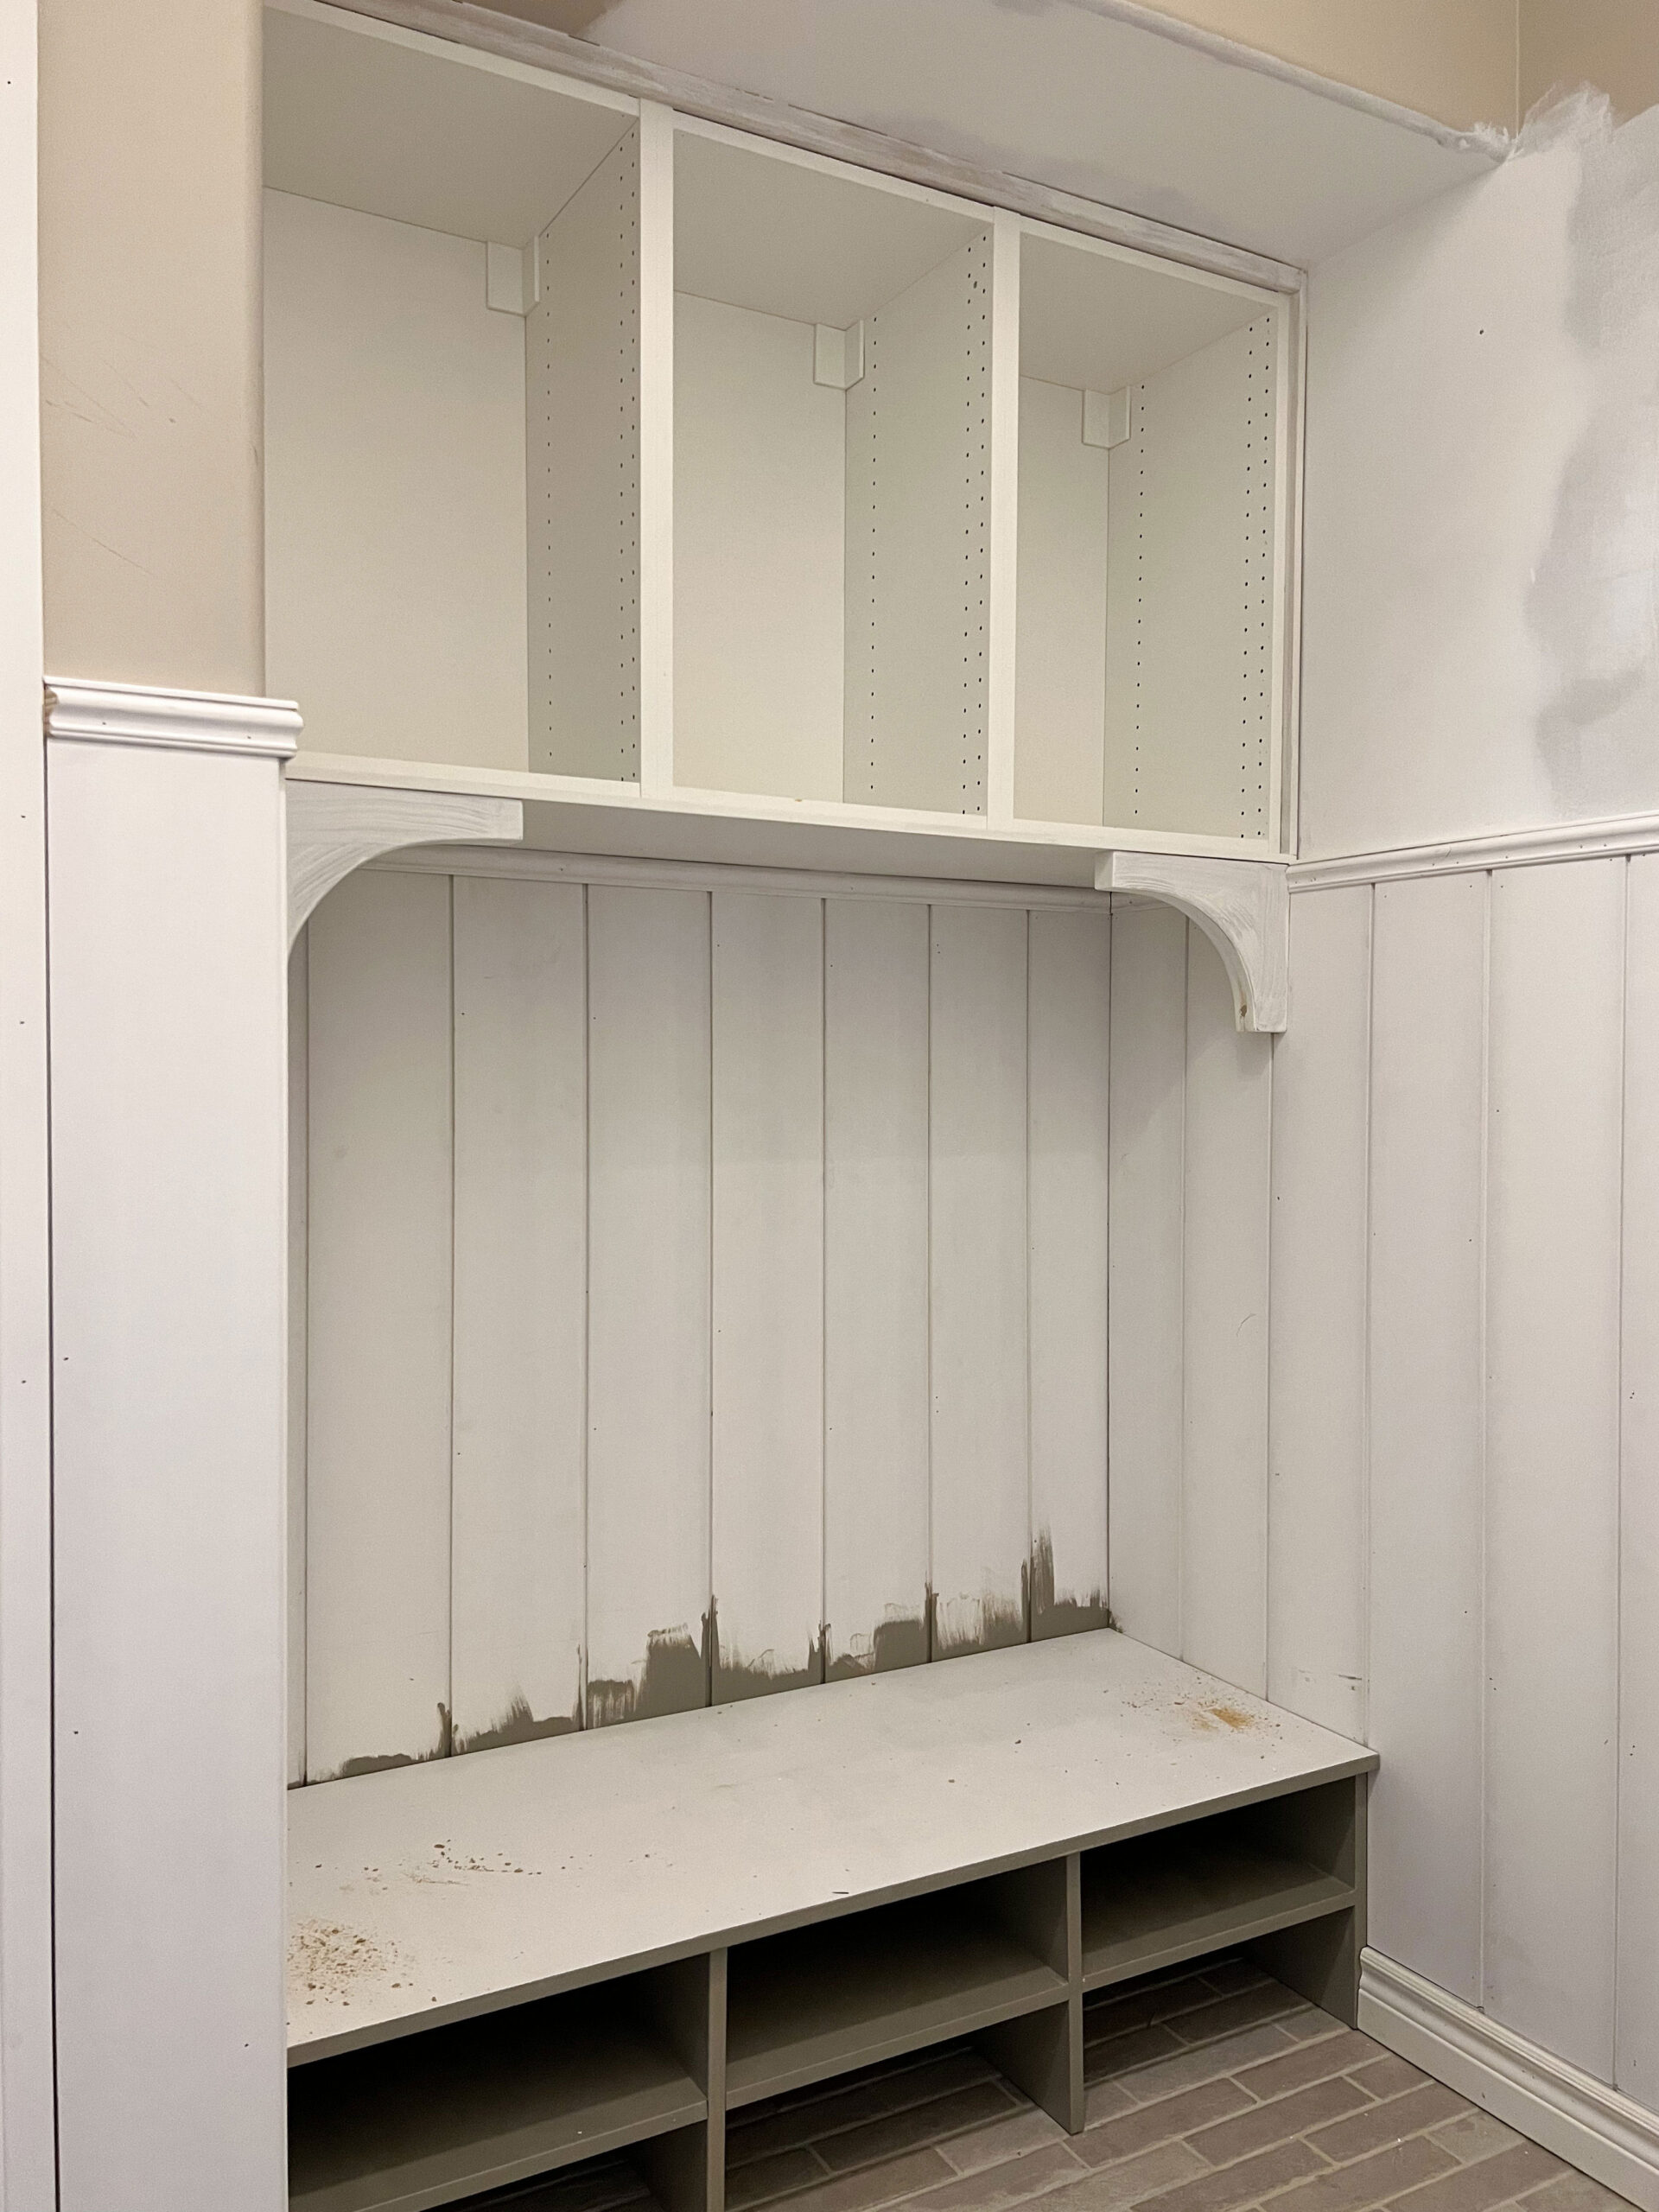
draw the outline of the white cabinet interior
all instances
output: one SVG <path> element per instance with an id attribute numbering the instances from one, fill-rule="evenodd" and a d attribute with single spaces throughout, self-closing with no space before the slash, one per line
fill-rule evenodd
<path id="1" fill-rule="evenodd" d="M 311 753 L 549 779 L 513 795 L 651 800 L 706 815 L 769 804 L 906 827 L 964 818 L 1029 842 L 1277 855 L 1284 851 L 1298 296 L 1065 231 L 306 0 L 272 0 L 266 57 L 268 603 L 271 687 L 299 699 Z"/>

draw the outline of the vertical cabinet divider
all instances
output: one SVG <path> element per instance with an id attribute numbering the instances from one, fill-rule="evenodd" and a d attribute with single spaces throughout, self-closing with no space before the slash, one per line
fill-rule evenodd
<path id="1" fill-rule="evenodd" d="M 1020 365 L 1020 282 L 1021 226 L 1018 216 L 1000 208 L 994 214 L 991 254 L 989 532 L 986 772 L 986 808 L 988 822 L 1005 826 L 1014 819 Z"/>
<path id="2" fill-rule="evenodd" d="M 1073 1853 L 1003 1875 L 990 1886 L 993 1903 L 1006 1928 L 1067 1984 L 1065 2001 L 982 2031 L 976 2040 L 987 2057 L 1015 2085 L 1072 2134 L 1084 2126 L 1082 1922 L 1080 1854 Z"/>
<path id="3" fill-rule="evenodd" d="M 644 2142 L 635 2156 L 664 2212 L 723 2212 L 725 2153 L 727 1951 L 723 1948 L 673 1961 L 645 1977 L 645 2001 L 655 2024 L 707 2100 L 706 2120 Z"/>
<path id="4" fill-rule="evenodd" d="M 639 124 L 639 776 L 642 792 L 665 795 L 674 785 L 673 725 L 675 300 L 674 294 L 674 115 L 658 102 L 641 101 Z"/>

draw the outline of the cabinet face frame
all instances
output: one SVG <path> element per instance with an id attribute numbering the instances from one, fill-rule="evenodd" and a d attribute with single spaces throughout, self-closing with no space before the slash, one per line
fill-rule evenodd
<path id="1" fill-rule="evenodd" d="M 929 166 L 925 150 L 891 145 L 892 167 L 877 168 L 620 89 L 622 82 L 650 77 L 595 49 L 592 67 L 563 41 L 556 66 L 508 54 L 499 27 L 459 22 L 434 35 L 422 0 L 368 0 L 372 15 L 317 0 L 265 0 L 271 10 L 511 79 L 637 118 L 641 146 L 639 260 L 641 289 L 639 776 L 613 781 L 542 771 L 482 771 L 495 789 L 507 773 L 520 796 L 696 804 L 690 810 L 749 815 L 777 809 L 804 819 L 801 801 L 753 789 L 715 793 L 677 779 L 673 727 L 673 449 L 674 149 L 682 137 L 697 138 L 960 218 L 992 239 L 990 413 L 993 482 L 988 547 L 988 652 L 984 721 L 984 802 L 978 815 L 855 799 L 807 801 L 817 819 L 1020 832 L 1023 840 L 1132 850 L 1182 850 L 1255 860 L 1295 856 L 1301 488 L 1306 343 L 1306 277 L 1287 265 L 1169 228 L 1167 255 L 1128 241 L 1158 235 L 1166 226 L 986 172 L 984 199 L 951 193 L 903 172 Z M 1164 278 L 1258 301 L 1274 318 L 1275 445 L 1267 836 L 1258 837 L 1018 816 L 1014 808 L 1020 245 L 1027 238 L 1142 269 Z M 1035 198 L 1055 211 L 1058 220 L 1007 205 Z M 826 123 L 826 139 L 861 136 Z M 372 781 L 385 781 L 390 763 L 374 762 Z"/>

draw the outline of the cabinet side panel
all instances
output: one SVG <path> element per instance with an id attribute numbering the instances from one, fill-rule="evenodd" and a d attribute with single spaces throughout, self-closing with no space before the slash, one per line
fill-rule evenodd
<path id="1" fill-rule="evenodd" d="M 584 1616 L 583 1457 L 586 1326 L 586 1045 L 584 894 L 580 886 L 455 878 L 454 882 L 454 1392 L 453 1484 L 454 1726 L 457 1751 L 558 1732 L 579 1724 Z"/>
<path id="2" fill-rule="evenodd" d="M 831 1675 L 915 1662 L 927 1658 L 929 1421 L 928 1417 L 928 910 L 920 904 L 831 899 L 825 905 L 825 1663 Z"/>
<path id="3" fill-rule="evenodd" d="M 1027 1640 L 1030 1522 L 1028 1464 L 1027 1124 L 1027 915 L 1012 910 L 947 904 L 932 909 L 931 1040 L 931 1586 L 934 1595 L 933 1653 L 936 1657 Z"/>
<path id="4" fill-rule="evenodd" d="M 823 1250 L 822 903 L 815 899 L 717 891 L 713 893 L 713 1433 L 712 1560 L 717 1622 L 713 1690 L 716 1702 L 822 1680 Z"/>
<path id="5" fill-rule="evenodd" d="M 540 299 L 525 320 L 529 647 L 529 764 L 531 769 L 632 781 L 639 775 L 639 155 L 637 130 L 621 142 L 539 238 Z"/>
<path id="6" fill-rule="evenodd" d="M 1112 923 L 1109 1152 L 1111 1193 L 1109 1230 L 1109 1596 L 1114 1616 L 1128 1634 L 1174 1656 L 1181 1652 L 1183 1284 L 1187 925 L 1172 908 L 1149 906 L 1117 911 Z"/>
<path id="7" fill-rule="evenodd" d="M 1609 858 L 1500 871 L 1492 880 L 1487 1252 L 1486 1686 L 1484 2009 L 1499 2021 L 1605 2080 L 1612 2074 L 1617 1837 L 1619 1235 L 1624 860 Z"/>
<path id="8" fill-rule="evenodd" d="M 1274 618 L 1277 395 L 1275 318 L 1270 312 L 1132 389 L 1130 438 L 1112 453 L 1104 820 L 1111 824 L 1252 838 L 1275 837 L 1271 767 L 1274 736 Z"/>
<path id="9" fill-rule="evenodd" d="M 1108 1196 L 1110 923 L 1106 913 L 1037 911 L 1029 915 L 1029 1065 L 1030 1344 L 1032 1529 L 1031 1628 L 1033 1637 L 1103 1626 L 1106 1618 L 1108 1511 Z"/>
<path id="10" fill-rule="evenodd" d="M 830 800 L 842 798 L 843 729 L 843 530 L 846 400 L 842 391 L 815 382 L 813 326 L 683 295 L 676 299 L 675 564 L 675 769 L 678 785 Z"/>
<path id="11" fill-rule="evenodd" d="M 867 325 L 866 377 L 849 392 L 848 705 L 847 799 L 975 815 L 986 811 L 990 447 L 990 240 L 974 240 L 889 302 Z"/>
<path id="12" fill-rule="evenodd" d="M 709 1699 L 710 1343 L 710 1010 L 709 896 L 699 892 L 593 886 L 588 891 L 589 1211 L 588 1721 L 593 1725 L 698 1707 Z"/>
<path id="13" fill-rule="evenodd" d="M 1200 931 L 1189 928 L 1184 1232 L 1184 1404 L 1183 1657 L 1259 1694 L 1266 1688 L 1268 1463 L 1268 1314 L 1272 1039 L 1236 1031 L 1231 994 L 1219 957 Z"/>
<path id="14" fill-rule="evenodd" d="M 1025 819 L 1090 823 L 1102 821 L 1106 672 L 1109 451 L 1084 444 L 1082 391 L 1023 377 L 1020 382 L 1015 792 L 1015 815 Z"/>
<path id="15" fill-rule="evenodd" d="M 307 1759 L 309 1781 L 445 1754 L 450 1747 L 451 981 L 449 880 L 375 871 L 351 875 L 320 906 L 308 926 L 310 1063 Z"/>

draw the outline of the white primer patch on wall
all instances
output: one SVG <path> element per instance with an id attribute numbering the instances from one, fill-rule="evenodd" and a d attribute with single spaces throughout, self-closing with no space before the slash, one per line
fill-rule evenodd
<path id="1" fill-rule="evenodd" d="M 1540 118 L 1508 164 L 1314 270 L 1310 291 L 1301 785 L 1304 855 L 1359 851 L 1653 810 L 1659 803 L 1659 120 L 1651 114 L 1613 131 L 1604 103 L 1585 95 Z"/>

